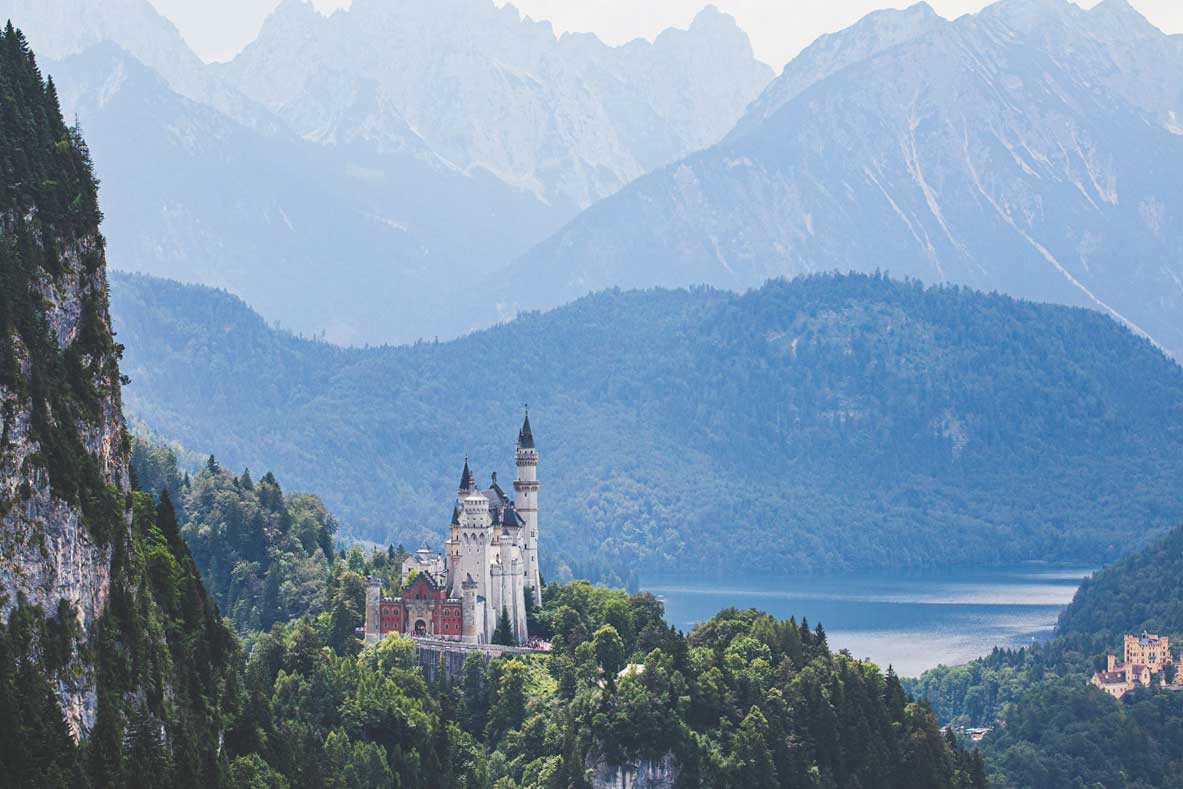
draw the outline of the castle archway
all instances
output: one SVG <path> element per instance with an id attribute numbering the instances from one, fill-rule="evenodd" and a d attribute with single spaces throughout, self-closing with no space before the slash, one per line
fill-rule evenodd
<path id="1" fill-rule="evenodd" d="M 425 621 L 420 619 L 415 622 L 414 629 L 414 634 L 417 636 L 427 636 L 427 627 Z"/>

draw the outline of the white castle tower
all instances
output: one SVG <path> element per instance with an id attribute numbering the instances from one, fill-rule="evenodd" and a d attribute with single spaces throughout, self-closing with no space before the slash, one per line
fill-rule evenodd
<path id="1" fill-rule="evenodd" d="M 514 641 L 522 645 L 528 641 L 526 594 L 532 594 L 535 601 L 540 602 L 537 561 L 537 482 L 535 478 L 537 456 L 528 417 L 518 436 L 517 453 L 518 477 L 514 485 L 518 501 L 511 501 L 498 484 L 495 473 L 488 489 L 480 490 L 466 458 L 454 508 L 446 550 L 447 589 L 451 600 L 463 600 L 464 639 L 484 643 L 491 643 L 503 611 L 508 617 Z"/>
<path id="2" fill-rule="evenodd" d="M 527 409 L 523 425 L 519 433 L 516 451 L 517 478 L 514 483 L 515 497 L 515 508 L 525 522 L 522 530 L 521 551 L 525 565 L 527 591 L 532 594 L 535 604 L 540 604 L 542 592 L 538 562 L 538 498 L 539 484 L 537 477 L 538 452 L 535 445 Z"/>
<path id="3" fill-rule="evenodd" d="M 509 623 L 501 644 L 523 646 L 529 643 L 526 594 L 536 603 L 542 602 L 538 558 L 537 499 L 539 484 L 536 477 L 538 455 L 527 413 L 516 444 L 517 477 L 514 483 L 516 500 L 512 502 L 498 483 L 495 472 L 487 489 L 480 489 L 466 457 L 456 497 L 443 559 L 429 556 L 416 567 L 420 571 L 397 598 L 382 599 L 379 578 L 367 578 L 363 635 L 369 643 L 391 632 L 475 644 L 491 644 L 496 638 L 503 612 Z"/>

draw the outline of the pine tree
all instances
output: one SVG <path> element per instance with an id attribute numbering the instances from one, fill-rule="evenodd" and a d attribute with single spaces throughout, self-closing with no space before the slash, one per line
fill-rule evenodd
<path id="1" fill-rule="evenodd" d="M 503 605 L 498 622 L 492 637 L 492 643 L 497 645 L 508 646 L 516 646 L 516 641 L 507 608 Z"/>
<path id="2" fill-rule="evenodd" d="M 161 490 L 159 501 L 156 508 L 156 525 L 166 539 L 171 551 L 176 555 L 182 555 L 186 550 L 180 532 L 175 509 L 172 503 L 167 487 Z"/>
<path id="3" fill-rule="evenodd" d="M 903 723 L 905 718 L 906 696 L 903 688 L 893 668 L 890 664 L 885 678 L 884 699 L 888 714 L 893 722 Z"/>
<path id="4" fill-rule="evenodd" d="M 138 786 L 149 787 L 168 787 L 172 785 L 170 778 L 171 764 L 169 755 L 165 747 L 161 731 L 161 723 L 147 711 L 143 711 L 129 728 L 124 743 L 126 773 Z"/>

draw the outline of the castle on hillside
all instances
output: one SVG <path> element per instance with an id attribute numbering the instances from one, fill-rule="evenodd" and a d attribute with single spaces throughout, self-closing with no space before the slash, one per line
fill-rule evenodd
<path id="1" fill-rule="evenodd" d="M 513 484 L 514 497 L 511 501 L 493 474 L 489 488 L 480 489 L 466 459 L 452 512 L 449 535 L 443 557 L 421 550 L 405 563 L 403 568 L 417 570 L 401 597 L 382 599 L 379 579 L 371 577 L 367 581 L 364 636 L 369 643 L 391 633 L 489 645 L 503 613 L 508 619 L 512 639 L 519 645 L 527 644 L 526 594 L 536 603 L 542 602 L 538 557 L 538 455 L 528 413 L 518 435 L 515 455 L 517 476 Z"/>
<path id="2" fill-rule="evenodd" d="M 1163 679 L 1172 663 L 1169 637 L 1145 633 L 1140 636 L 1126 634 L 1124 641 L 1124 661 L 1118 662 L 1116 656 L 1109 654 L 1107 670 L 1095 673 L 1089 683 L 1118 699 L 1138 687 L 1151 687 L 1153 677 Z M 1183 658 L 1180 659 L 1175 671 L 1174 682 L 1176 686 L 1183 685 Z"/>

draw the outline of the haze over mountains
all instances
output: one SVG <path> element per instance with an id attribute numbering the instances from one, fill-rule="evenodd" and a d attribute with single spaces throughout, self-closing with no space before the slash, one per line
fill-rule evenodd
<path id="1" fill-rule="evenodd" d="M 349 11 L 323 16 L 302 0 L 282 2 L 252 44 L 231 63 L 206 67 L 146 1 L 0 0 L 0 12 L 21 20 L 35 45 L 51 54 L 65 108 L 82 119 L 102 176 L 113 267 L 230 288 L 272 321 L 346 345 L 455 336 L 528 310 L 556 306 L 601 288 L 707 284 L 741 291 L 776 276 L 831 270 L 877 270 L 1101 310 L 1177 354 L 1183 350 L 1183 201 L 1177 174 L 1183 167 L 1183 36 L 1163 35 L 1123 0 L 1107 0 L 1089 11 L 1065 0 L 1007 0 L 951 22 L 924 5 L 873 14 L 847 30 L 820 38 L 773 79 L 732 19 L 708 6 L 688 29 L 612 48 L 590 35 L 564 35 L 486 0 L 358 0 Z"/>
<path id="2" fill-rule="evenodd" d="M 1124 320 L 1177 354 L 1183 345 L 1183 186 L 1183 36 L 1164 36 L 1123 0 L 1108 0 L 1088 12 L 1064 0 L 1003 0 L 979 13 L 950 23 L 922 5 L 872 15 L 850 29 L 822 39 L 791 63 L 721 144 L 644 177 L 592 208 L 518 262 L 499 282 L 525 308 L 550 307 L 597 288 L 703 283 L 742 290 L 770 277 L 830 269 L 885 270 L 934 282 L 955 282 L 1041 300 L 1089 306 Z"/>
<path id="3" fill-rule="evenodd" d="M 483 0 L 368 0 L 327 19 L 299 0 L 284 2 L 238 64 L 205 67 L 145 0 L 1 1 L 0 13 L 19 22 L 58 83 L 67 115 L 78 114 L 99 164 L 112 266 L 229 287 L 275 321 L 342 342 L 396 340 L 460 332 L 476 325 L 451 308 L 461 287 L 492 272 L 546 236 L 592 201 L 611 193 L 632 178 L 720 139 L 773 75 L 753 57 L 746 37 L 726 15 L 706 9 L 688 31 L 670 31 L 655 42 L 608 48 L 590 35 L 556 38 L 550 28 Z"/>

